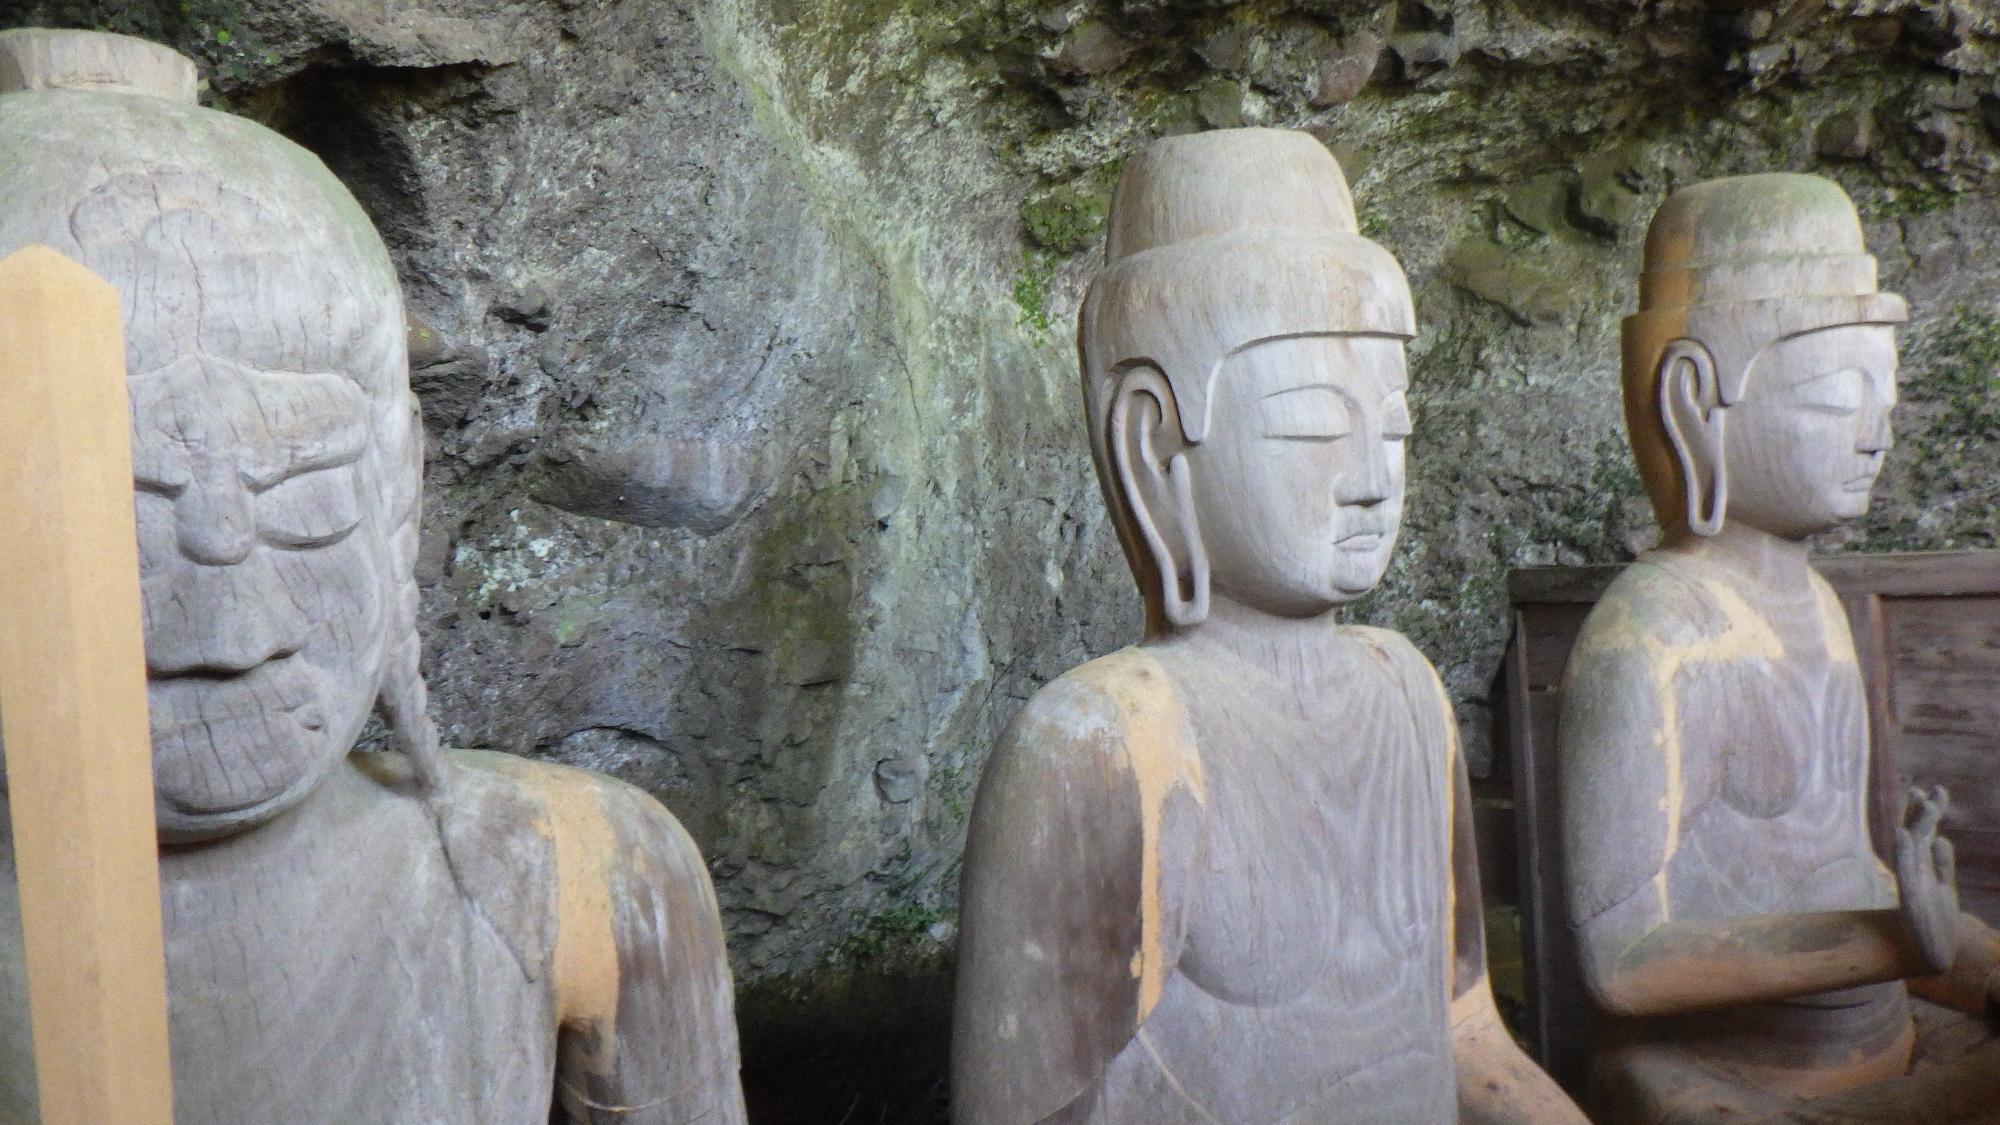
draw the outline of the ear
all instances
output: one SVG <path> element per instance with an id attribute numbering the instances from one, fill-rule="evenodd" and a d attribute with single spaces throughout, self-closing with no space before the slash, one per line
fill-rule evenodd
<path id="1" fill-rule="evenodd" d="M 1727 504 L 1727 480 L 1724 439 L 1727 407 L 1722 400 L 1713 357 L 1705 345 L 1685 337 L 1668 343 L 1659 361 L 1659 410 L 1668 443 L 1680 465 L 1688 531 L 1706 537 L 1716 535 L 1723 525 Z"/>
<path id="2" fill-rule="evenodd" d="M 1185 442 L 1173 393 L 1163 375 L 1155 368 L 1141 365 L 1126 372 L 1113 392 L 1107 442 L 1116 487 L 1134 525 L 1137 540 L 1152 565 L 1161 611 L 1171 624 L 1181 628 L 1201 623 L 1207 617 L 1210 591 L 1209 564 L 1197 523 Z"/>

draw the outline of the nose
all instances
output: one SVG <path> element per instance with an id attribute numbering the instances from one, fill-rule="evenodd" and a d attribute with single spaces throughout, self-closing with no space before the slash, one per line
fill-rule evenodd
<path id="1" fill-rule="evenodd" d="M 203 673 L 225 675 L 243 672 L 298 651 L 311 630 L 298 599 L 267 555 L 240 566 L 182 566 L 141 580 L 147 668 L 150 676 L 163 677 Z"/>
<path id="2" fill-rule="evenodd" d="M 183 554 L 196 563 L 209 566 L 230 566 L 241 562 L 248 557 L 257 542 L 253 495 L 231 472 L 218 469 L 198 474 L 175 501 L 178 543 Z"/>
<path id="3" fill-rule="evenodd" d="M 1343 503 L 1363 507 L 1373 507 L 1389 499 L 1393 489 L 1392 473 L 1385 441 L 1369 442 L 1351 477 L 1349 495 L 1342 497 Z"/>
<path id="4" fill-rule="evenodd" d="M 1876 392 L 1871 385 L 1864 407 L 1863 418 L 1857 441 L 1857 451 L 1866 454 L 1884 453 L 1893 446 L 1891 415 L 1896 402 L 1893 392 L 1886 395 Z"/>

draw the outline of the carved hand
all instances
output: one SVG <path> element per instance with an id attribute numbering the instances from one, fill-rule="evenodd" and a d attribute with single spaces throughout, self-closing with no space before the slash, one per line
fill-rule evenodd
<path id="1" fill-rule="evenodd" d="M 1930 974 L 1949 970 L 1956 949 L 1959 908 L 1952 843 L 1936 834 L 1948 802 L 1948 793 L 1939 785 L 1928 794 L 1913 786 L 1909 791 L 1903 825 L 1896 830 L 1896 863 L 1901 895 L 1900 913 Z"/>

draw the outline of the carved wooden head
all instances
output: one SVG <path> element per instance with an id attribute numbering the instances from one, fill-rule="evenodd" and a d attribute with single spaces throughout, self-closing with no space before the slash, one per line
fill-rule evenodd
<path id="1" fill-rule="evenodd" d="M 1624 381 L 1628 434 L 1662 528 L 1672 534 L 1714 535 L 1727 518 L 1795 539 L 1863 514 L 1890 438 L 1889 413 L 1896 400 L 1894 326 L 1908 317 L 1902 298 L 1876 290 L 1876 261 L 1866 253 L 1857 214 L 1841 187 L 1819 176 L 1764 174 L 1705 182 L 1676 192 L 1662 205 L 1649 228 L 1639 308 L 1624 324 Z"/>
<path id="2" fill-rule="evenodd" d="M 1383 573 L 1400 524 L 1404 440 L 1409 431 L 1403 345 L 1415 332 L 1408 285 L 1396 260 L 1358 232 L 1347 184 L 1334 158 L 1307 133 L 1239 128 L 1160 140 L 1127 166 L 1112 203 L 1105 269 L 1093 282 L 1081 315 L 1079 342 L 1094 457 L 1128 557 L 1147 599 L 1150 632 L 1200 623 L 1212 591 L 1266 612 L 1298 617 L 1319 613 L 1372 589 Z"/>
<path id="3" fill-rule="evenodd" d="M 422 455 L 397 278 L 379 237 L 352 197 L 313 155 L 251 122 L 192 105 L 192 81 L 162 62 L 159 46 L 91 32 L 0 33 L 0 74 L 14 73 L 17 90 L 0 97 L 0 253 L 42 242 L 84 262 L 120 289 L 125 323 L 157 804 L 163 838 L 182 840 L 223 835 L 267 820 L 302 799 L 351 748 L 374 707 L 379 705 L 428 779 L 434 779 L 436 751 L 416 662 L 414 563 Z"/>

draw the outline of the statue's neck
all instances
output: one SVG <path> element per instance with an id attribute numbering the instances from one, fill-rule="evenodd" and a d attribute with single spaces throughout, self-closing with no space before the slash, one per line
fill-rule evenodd
<path id="1" fill-rule="evenodd" d="M 1683 533 L 1668 542 L 1669 548 L 1697 557 L 1770 588 L 1782 590 L 1798 588 L 1809 582 L 1810 568 L 1804 540 L 1781 536 L 1737 521 L 1727 521 L 1716 535 L 1707 537 Z"/>
<path id="2" fill-rule="evenodd" d="M 1317 682 L 1336 669 L 1340 658 L 1350 647 L 1337 630 L 1334 611 L 1307 617 L 1285 617 L 1257 610 L 1219 593 L 1211 596 L 1208 618 L 1200 625 L 1179 633 L 1169 642 L 1257 668 L 1284 682 L 1305 683 Z"/>

